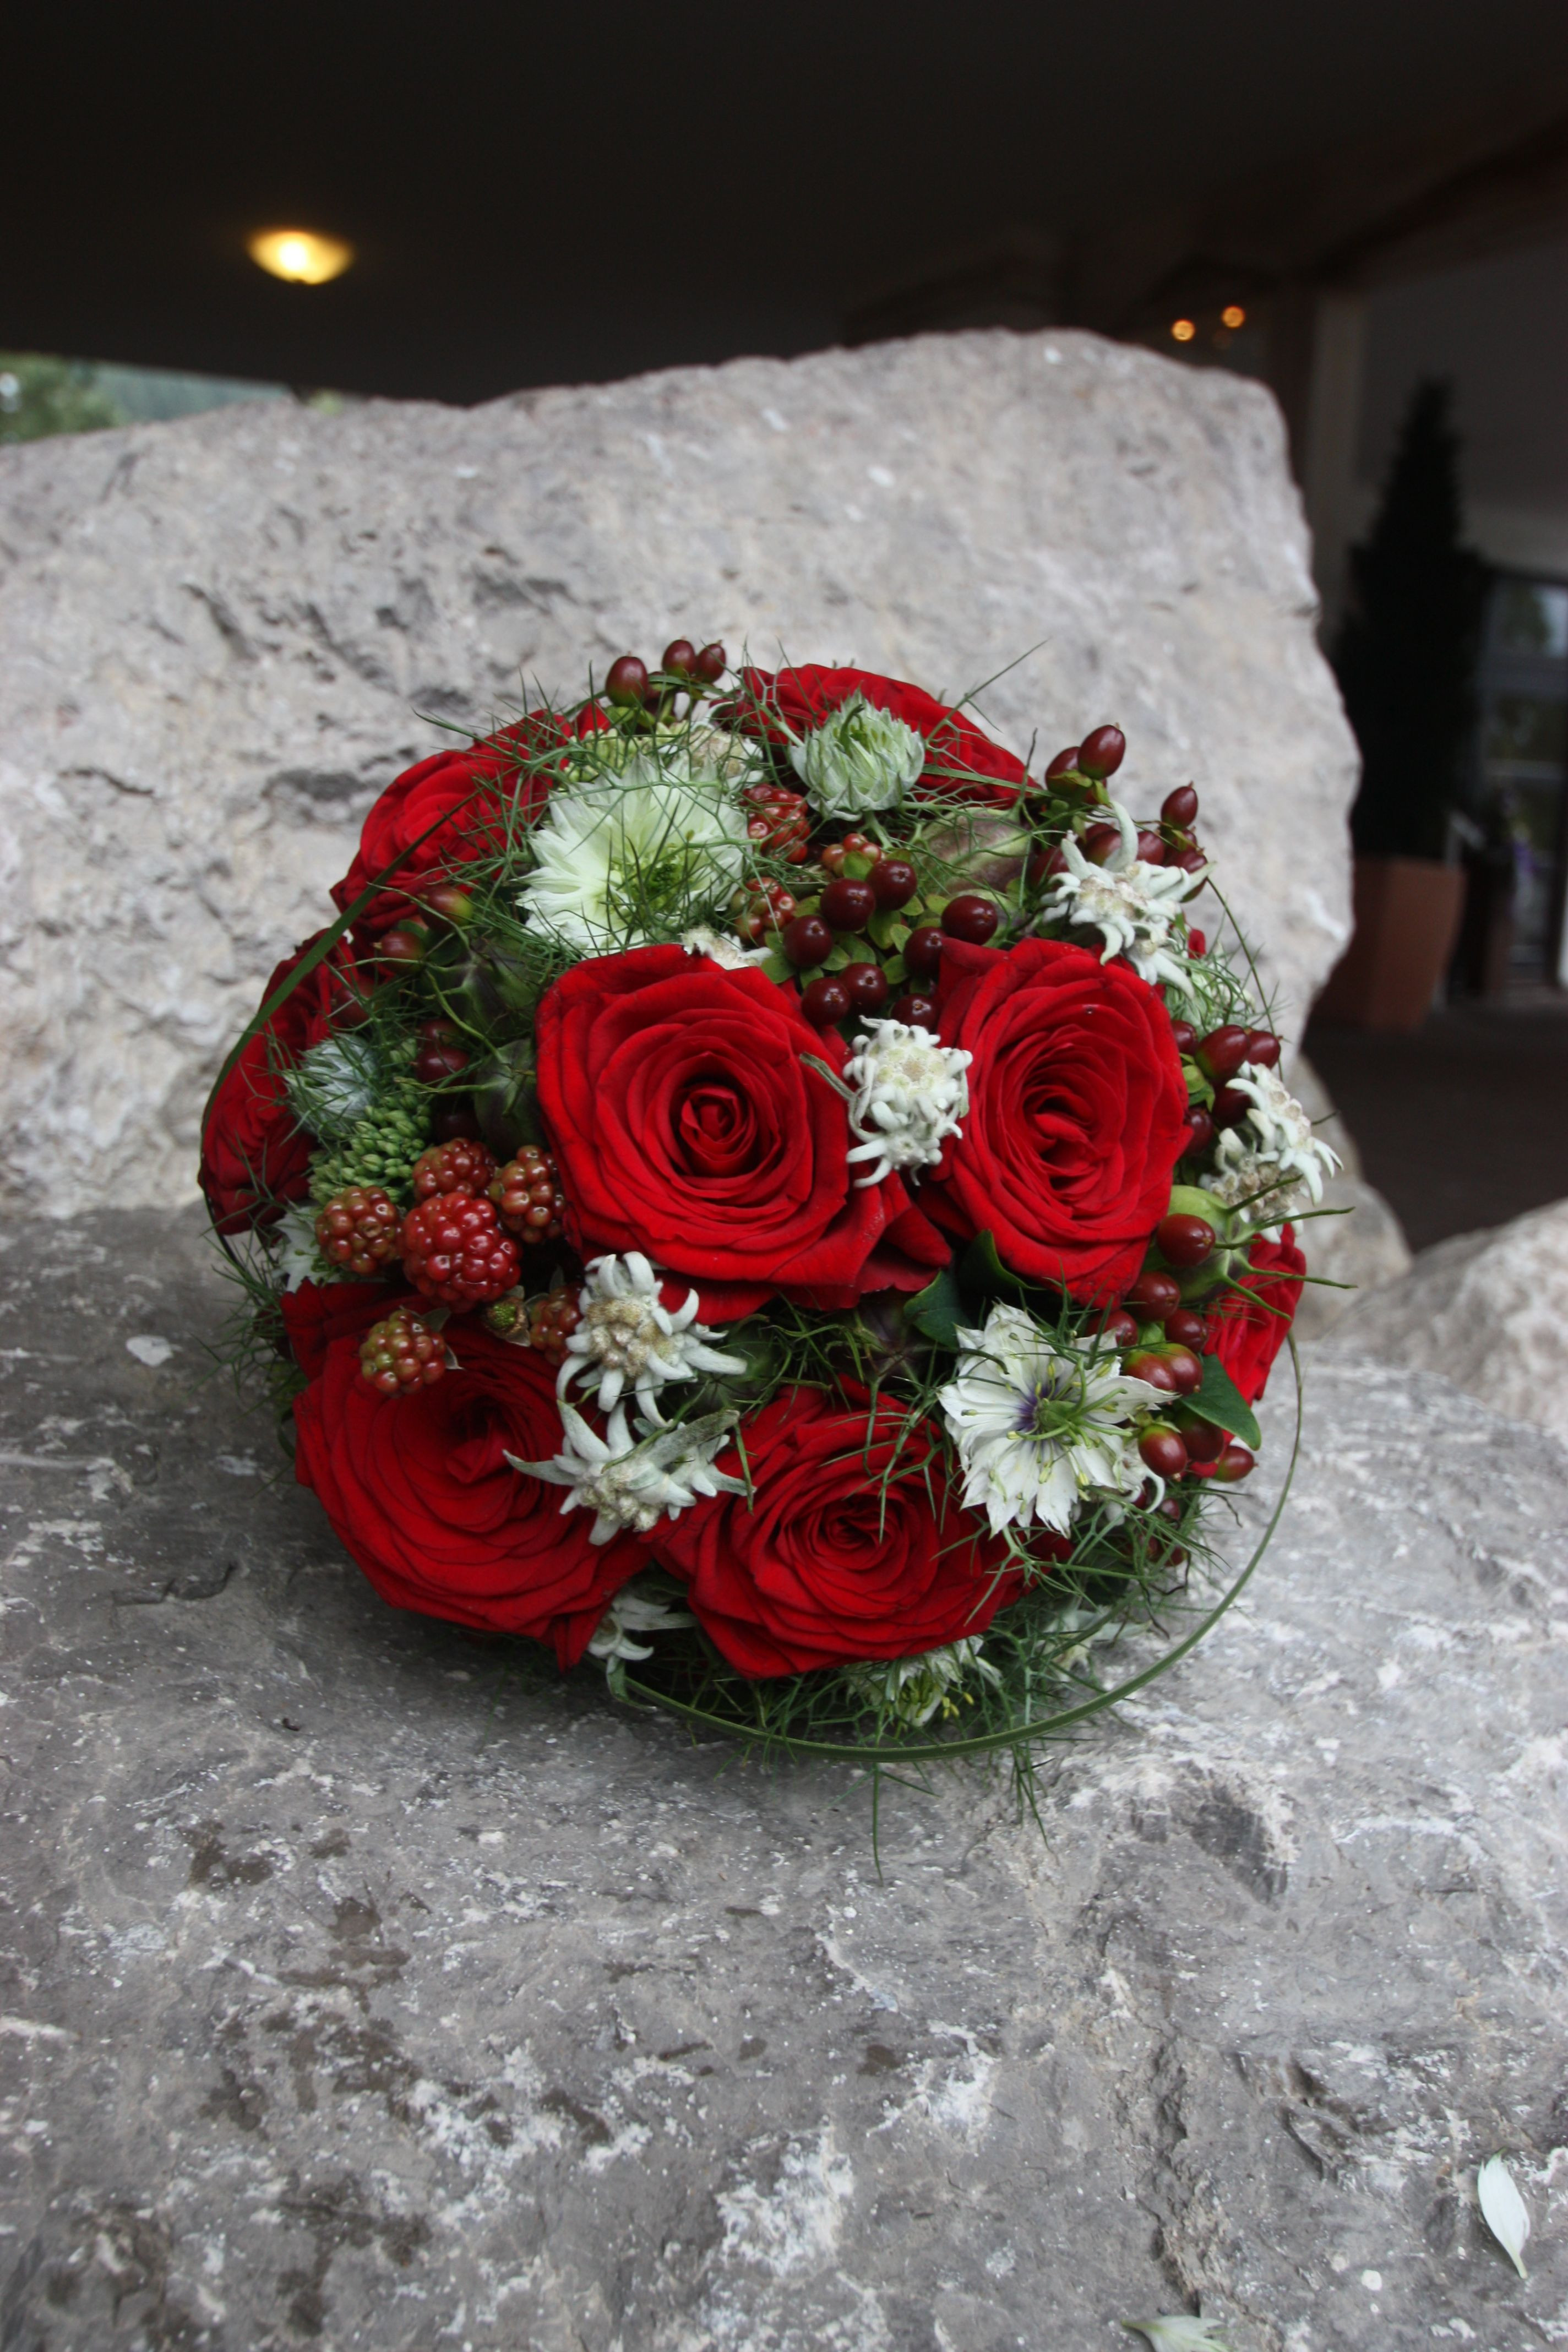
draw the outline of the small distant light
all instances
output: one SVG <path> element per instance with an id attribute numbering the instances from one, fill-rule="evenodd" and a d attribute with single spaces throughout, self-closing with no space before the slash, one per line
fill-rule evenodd
<path id="1" fill-rule="evenodd" d="M 1173 339 L 1182 343 L 1189 342 L 1195 338 L 1196 329 L 1194 322 L 1191 319 L 1182 318 L 1173 322 L 1170 331 Z"/>
<path id="2" fill-rule="evenodd" d="M 1232 304 L 1226 307 L 1221 312 L 1221 321 L 1226 328 L 1234 331 L 1242 327 L 1246 321 L 1247 312 L 1241 305 Z"/>
<path id="3" fill-rule="evenodd" d="M 268 273 L 289 282 L 312 285 L 327 283 L 342 274 L 355 259 L 353 246 L 340 239 L 300 229 L 280 229 L 258 233 L 247 241 L 247 251 L 254 261 Z"/>

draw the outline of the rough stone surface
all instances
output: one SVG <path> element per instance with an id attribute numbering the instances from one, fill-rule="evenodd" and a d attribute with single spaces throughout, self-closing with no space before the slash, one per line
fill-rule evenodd
<path id="1" fill-rule="evenodd" d="M 1289 1083 L 1312 1119 L 1318 1135 L 1339 1155 L 1341 1171 L 1325 1181 L 1321 1209 L 1336 1213 L 1304 1218 L 1298 1231 L 1312 1279 L 1303 1292 L 1295 1326 L 1300 1340 L 1324 1337 L 1363 1297 L 1408 1273 L 1413 1257 L 1397 1213 L 1384 1196 L 1366 1180 L 1359 1149 L 1313 1065 L 1305 1055 L 1296 1055 L 1289 1071 Z"/>
<path id="2" fill-rule="evenodd" d="M 1516 2352 L 1568 2339 L 1568 2013 L 1563 2001 L 1564 1452 L 1425 1375 L 1319 1359 L 1309 1374 L 1308 1451 L 1289 1523 L 1239 1610 L 1142 1703 L 1047 1762 L 1039 1835 L 982 1776 L 885 1794 L 879 1881 L 865 1785 L 844 1773 L 767 1774 L 611 1706 L 591 1678 L 525 1680 L 505 1651 L 384 1609 L 334 1549 L 311 1498 L 271 1475 L 270 1432 L 198 1376 L 219 1307 L 187 1221 L 141 1214 L 9 1228 L 1 1444 L 9 1477 L 4 1738 L 7 1760 L 0 2340 L 17 2352 L 1113 2352 L 1120 2319 L 1203 2306 L 1236 2352 Z M 1528 2284 L 1510 2270 L 1474 2210 L 1475 2164 L 1508 2154 L 1534 2219 Z M 1268 1404 L 1276 1463 L 1289 1412 Z"/>
<path id="3" fill-rule="evenodd" d="M 530 679 L 567 695 L 628 645 L 652 655 L 679 628 L 752 646 L 758 657 L 847 658 L 961 691 L 1026 655 L 982 698 L 994 728 L 1025 751 L 1037 725 L 1044 755 L 1112 714 L 1130 731 L 1129 791 L 1147 800 L 1192 777 L 1242 919 L 1259 939 L 1294 1027 L 1344 942 L 1352 744 L 1314 636 L 1306 539 L 1274 404 L 1259 386 L 1079 335 L 969 334 L 525 395 L 473 411 L 373 404 L 333 418 L 278 404 L 0 452 L 0 1013 L 10 1050 L 0 1090 L 0 1186 L 55 1212 L 188 1198 L 197 1118 L 208 1078 L 276 957 L 318 925 L 371 795 L 452 728 L 484 727 Z"/>
<path id="4" fill-rule="evenodd" d="M 1405 1277 L 1354 1304 L 1335 1336 L 1344 1353 L 1439 1372 L 1500 1415 L 1540 1426 L 1568 1442 L 1568 1201 L 1564 1200 L 1491 1230 L 1454 1236 L 1420 1253 Z"/>

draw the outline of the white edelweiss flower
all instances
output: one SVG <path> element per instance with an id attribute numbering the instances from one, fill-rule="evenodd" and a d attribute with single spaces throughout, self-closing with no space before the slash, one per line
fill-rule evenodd
<path id="1" fill-rule="evenodd" d="M 767 960 L 771 950 L 765 946 L 747 950 L 736 937 L 723 935 L 708 927 L 700 925 L 688 929 L 680 935 L 679 944 L 689 952 L 700 954 L 727 970 L 741 970 Z"/>
<path id="2" fill-rule="evenodd" d="M 843 1680 L 868 1697 L 884 1701 L 901 1722 L 912 1727 L 923 1727 L 940 1708 L 952 1712 L 951 1692 L 971 1672 L 994 1684 L 1001 1681 L 999 1670 L 982 1655 L 983 1643 L 979 1637 L 965 1637 L 941 1648 L 894 1661 L 860 1663 L 843 1669 Z"/>
<path id="3" fill-rule="evenodd" d="M 1101 962 L 1123 954 L 1146 983 L 1184 986 L 1187 975 L 1186 955 L 1180 937 L 1173 942 L 1173 929 L 1181 903 L 1200 877 L 1180 866 L 1151 866 L 1136 856 L 1136 828 L 1127 811 L 1113 802 L 1110 808 L 1122 837 L 1101 866 L 1088 859 L 1070 835 L 1061 845 L 1068 870 L 1054 877 L 1041 911 L 1042 919 L 1098 931 L 1105 942 Z"/>
<path id="4" fill-rule="evenodd" d="M 294 1203 L 287 1206 L 267 1237 L 270 1275 L 279 1291 L 294 1291 L 306 1280 L 321 1282 L 339 1279 L 337 1270 L 330 1266 L 320 1252 L 315 1228 L 316 1209 L 311 1205 Z"/>
<path id="5" fill-rule="evenodd" d="M 966 1071 L 973 1056 L 966 1050 L 946 1047 L 923 1026 L 886 1019 L 867 1022 L 863 1037 L 845 1067 L 843 1091 L 850 1106 L 850 1126 L 859 1140 L 847 1155 L 849 1161 L 875 1161 L 871 1173 L 857 1179 L 858 1190 L 872 1186 L 892 1173 L 939 1161 L 946 1139 L 958 1135 L 970 1106 Z"/>
<path id="6" fill-rule="evenodd" d="M 605 1436 L 600 1437 L 569 1402 L 560 1406 L 566 1445 L 548 1462 L 528 1462 L 507 1454 L 506 1458 L 517 1471 L 569 1489 L 561 1511 L 583 1507 L 596 1513 L 590 1541 L 603 1545 L 624 1528 L 647 1534 L 665 1516 L 673 1518 L 700 1497 L 745 1491 L 743 1482 L 712 1466 L 728 1438 L 734 1416 L 720 1412 L 683 1425 L 658 1429 L 639 1422 L 640 1441 L 633 1441 L 623 1405 L 612 1412 Z"/>
<path id="7" fill-rule="evenodd" d="M 665 1382 L 691 1380 L 700 1372 L 739 1373 L 747 1370 L 746 1359 L 722 1353 L 712 1345 L 713 1333 L 696 1321 L 700 1294 L 690 1290 L 679 1310 L 667 1309 L 660 1302 L 661 1280 L 647 1258 L 638 1252 L 625 1255 L 605 1255 L 588 1261 L 586 1279 L 579 1294 L 583 1319 L 565 1341 L 567 1354 L 557 1380 L 558 1393 L 563 1395 L 574 1379 L 597 1386 L 596 1402 L 602 1412 L 612 1412 L 628 1386 L 654 1423 L 663 1425 L 655 1393 Z"/>
<path id="8" fill-rule="evenodd" d="M 1216 1169 L 1205 1184 L 1226 1207 L 1238 1208 L 1261 1231 L 1275 1231 L 1309 1200 L 1314 1206 L 1321 1201 L 1323 1179 L 1340 1169 L 1339 1157 L 1315 1136 L 1310 1117 L 1272 1068 L 1247 1064 L 1227 1082 L 1249 1099 L 1249 1108 L 1240 1122 L 1221 1130 L 1216 1148 Z"/>
<path id="9" fill-rule="evenodd" d="M 618 1590 L 612 1599 L 587 1645 L 587 1654 L 605 1663 L 607 1670 L 616 1664 L 644 1661 L 654 1654 L 652 1645 L 638 1644 L 632 1637 L 637 1633 L 689 1629 L 697 1622 L 693 1615 L 675 1606 L 651 1587 L 650 1580 L 638 1576 Z"/>
<path id="10" fill-rule="evenodd" d="M 897 805 L 921 772 L 928 753 L 925 741 L 914 729 L 868 702 L 858 690 L 818 726 L 789 744 L 788 758 L 809 800 L 822 814 L 838 816 L 868 814 Z"/>
<path id="11" fill-rule="evenodd" d="M 1026 1528 L 1033 1519 L 1058 1533 L 1067 1533 L 1080 1499 L 1086 1493 L 1134 1493 L 1147 1475 L 1135 1450 L 1132 1417 L 1163 1402 L 1161 1391 L 1121 1373 L 1110 1339 L 1099 1338 L 1067 1349 L 1028 1314 L 1011 1305 L 994 1306 L 983 1331 L 961 1329 L 957 1377 L 940 1392 L 940 1402 L 966 1473 L 963 1503 L 986 1512 L 993 1534 L 1013 1522 Z"/>
<path id="12" fill-rule="evenodd" d="M 651 750 L 631 755 L 617 772 L 556 787 L 531 839 L 536 864 L 518 894 L 522 911 L 537 928 L 583 954 L 624 950 L 679 932 L 694 904 L 721 898 L 742 878 L 748 838 L 744 815 L 731 786 L 710 772 L 674 770 Z"/>

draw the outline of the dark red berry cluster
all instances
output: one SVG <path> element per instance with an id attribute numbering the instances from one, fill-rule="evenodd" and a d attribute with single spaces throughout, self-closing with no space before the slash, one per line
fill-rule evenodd
<path id="1" fill-rule="evenodd" d="M 316 1238 L 321 1255 L 344 1272 L 358 1276 L 372 1276 L 400 1255 L 400 1213 L 386 1192 L 377 1187 L 352 1186 L 338 1192 L 327 1202 L 315 1219 Z"/>
<path id="2" fill-rule="evenodd" d="M 500 1229 L 496 1208 L 491 1200 L 454 1192 L 435 1193 L 410 1211 L 403 1222 L 402 1244 L 405 1273 L 413 1286 L 426 1296 L 454 1308 L 465 1308 L 500 1297 L 517 1284 L 521 1271 L 517 1243 Z"/>
<path id="3" fill-rule="evenodd" d="M 535 1146 L 526 1146 L 493 1177 L 488 1187 L 490 1200 L 497 1205 L 501 1223 L 526 1245 L 536 1245 L 563 1236 L 565 1200 L 553 1156 Z"/>
<path id="4" fill-rule="evenodd" d="M 432 1331 L 415 1310 L 402 1306 L 372 1327 L 360 1345 L 361 1377 L 385 1396 L 405 1395 L 432 1385 L 443 1378 L 447 1369 L 446 1342 L 440 1334 Z"/>

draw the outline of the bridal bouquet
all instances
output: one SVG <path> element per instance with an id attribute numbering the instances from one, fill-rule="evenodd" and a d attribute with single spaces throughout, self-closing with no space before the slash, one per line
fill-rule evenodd
<path id="1" fill-rule="evenodd" d="M 1254 1468 L 1256 1402 L 1291 1321 L 1305 1269 L 1292 1225 L 1333 1163 L 1279 1076 L 1279 1042 L 1232 956 L 1192 920 L 1208 877 L 1190 784 L 1137 809 L 1116 797 L 1123 736 L 1102 725 L 1033 774 L 961 708 L 897 680 L 849 668 L 728 669 L 723 647 L 675 642 L 654 671 L 628 655 L 576 706 L 544 709 L 399 776 L 372 808 L 332 924 L 279 967 L 207 1108 L 201 1182 L 247 1289 L 249 1360 L 271 1363 L 299 1465 L 346 1548 L 388 1602 L 601 1660 L 618 1695 L 784 1746 L 885 1756 L 1019 1743 L 1105 1701 L 1104 1644 L 1128 1631 L 1142 1681 L 1213 1620 L 1205 1517 Z"/>

